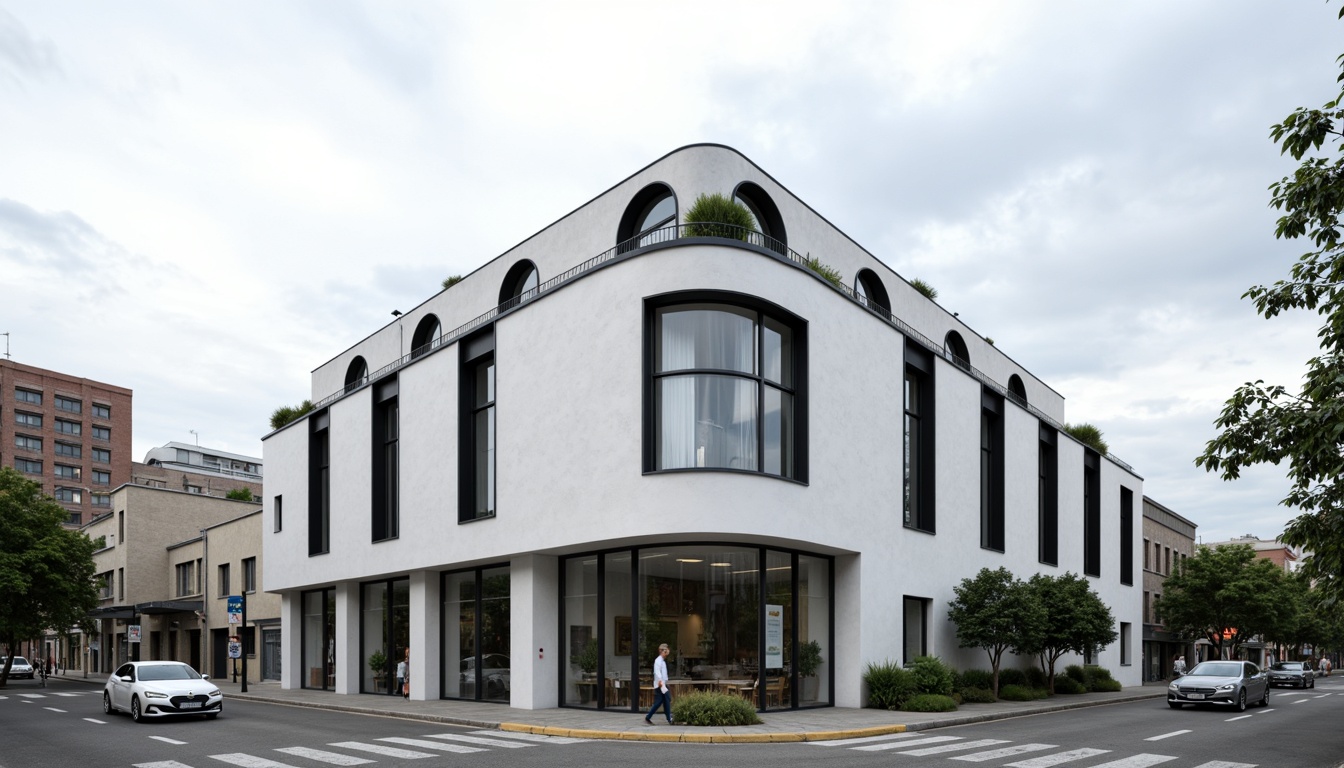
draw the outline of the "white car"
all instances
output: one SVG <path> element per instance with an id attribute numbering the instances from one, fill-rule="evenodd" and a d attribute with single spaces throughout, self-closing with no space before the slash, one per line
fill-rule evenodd
<path id="1" fill-rule="evenodd" d="M 134 721 L 143 722 L 148 718 L 185 715 L 203 715 L 208 719 L 215 719 L 222 711 L 222 693 L 215 685 L 187 664 L 173 661 L 142 661 L 123 664 L 108 679 L 103 692 L 103 710 L 107 714 L 123 711 L 129 712 Z"/>
<path id="2" fill-rule="evenodd" d="M 19 656 L 15 656 L 10 670 L 9 676 L 13 678 L 23 678 L 34 679 L 35 669 L 24 657 Z M 0 657 L 0 669 L 2 669 L 6 661 L 6 657 Z"/>

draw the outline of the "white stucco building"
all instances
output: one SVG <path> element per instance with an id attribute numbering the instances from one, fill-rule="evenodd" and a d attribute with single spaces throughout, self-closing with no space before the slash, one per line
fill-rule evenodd
<path id="1" fill-rule="evenodd" d="M 868 663 L 934 654 L 961 668 L 988 668 L 983 651 L 960 648 L 945 613 L 955 585 L 983 567 L 1006 566 L 1017 574 L 1083 572 L 1114 613 L 1120 638 L 1095 658 L 1127 686 L 1140 684 L 1133 628 L 1142 626 L 1138 558 L 1143 480 L 1117 459 L 1099 455 L 1062 432 L 1065 398 L 905 281 L 741 154 L 721 145 L 693 145 L 667 154 L 320 366 L 311 374 L 315 412 L 265 437 L 265 584 L 283 597 L 283 685 L 353 694 L 389 692 L 388 678 L 409 644 L 411 697 L 501 700 L 522 708 L 584 706 L 628 712 L 639 705 L 653 647 L 668 641 L 678 685 L 740 692 L 764 708 L 863 703 L 862 674 Z M 752 210 L 761 231 L 736 240 L 678 224 L 700 194 L 732 195 Z M 808 255 L 841 273 L 836 286 L 804 264 Z"/>

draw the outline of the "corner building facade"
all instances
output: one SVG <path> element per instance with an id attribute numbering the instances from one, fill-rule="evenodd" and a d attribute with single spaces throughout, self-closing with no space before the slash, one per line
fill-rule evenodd
<path id="1" fill-rule="evenodd" d="M 946 613 L 955 585 L 981 568 L 1004 566 L 1024 578 L 1036 572 L 1085 574 L 1116 617 L 1119 641 L 1088 655 L 1128 686 L 1141 682 L 1132 627 L 1142 627 L 1139 570 L 1142 480 L 1125 464 L 1087 449 L 1063 432 L 1064 398 L 906 282 L 733 148 L 693 144 L 656 161 L 314 370 L 312 413 L 267 436 L 264 553 L 266 587 L 283 595 L 283 686 L 391 695 L 396 664 L 410 648 L 410 696 L 501 701 L 522 708 L 570 706 L 628 712 L 648 705 L 654 648 L 669 643 L 674 692 L 706 688 L 742 695 L 762 709 L 864 704 L 863 673 L 868 663 L 935 655 L 960 668 L 988 668 L 983 650 L 960 648 Z M 755 215 L 754 231 L 679 224 L 697 196 L 731 194 Z M 802 253 L 840 271 L 838 284 L 821 277 Z"/>

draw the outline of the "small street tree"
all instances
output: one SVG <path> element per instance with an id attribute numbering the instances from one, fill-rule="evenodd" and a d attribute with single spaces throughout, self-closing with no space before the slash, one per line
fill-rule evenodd
<path id="1" fill-rule="evenodd" d="M 1113 616 L 1109 608 L 1091 588 L 1087 579 L 1069 571 L 1058 577 L 1046 574 L 1035 574 L 1026 584 L 1044 610 L 1043 629 L 1036 645 L 1024 645 L 1017 648 L 1018 652 L 1039 654 L 1047 678 L 1047 690 L 1053 692 L 1056 662 L 1068 653 L 1084 654 L 1088 649 L 1109 645 L 1117 639 Z"/>
<path id="2" fill-rule="evenodd" d="M 6 685 L 15 650 L 20 641 L 38 637 L 48 628 L 63 632 L 85 622 L 88 612 L 97 606 L 98 594 L 94 582 L 93 543 L 84 533 L 62 527 L 69 514 L 50 497 L 43 494 L 39 483 L 29 480 L 12 468 L 0 468 L 0 597 L 0 642 L 8 652 L 6 662 L 0 670 L 0 687 Z"/>
<path id="3" fill-rule="evenodd" d="M 1284 615 L 1281 570 L 1269 560 L 1256 558 L 1253 549 L 1246 545 L 1230 545 L 1216 548 L 1201 548 L 1183 562 L 1182 569 L 1165 580 L 1163 593 L 1156 606 L 1157 613 L 1171 631 L 1187 636 L 1202 636 L 1218 649 L 1219 658 L 1234 658 L 1241 645 L 1256 635 L 1274 635 Z"/>
<path id="4" fill-rule="evenodd" d="M 960 648 L 979 647 L 987 651 L 992 669 L 993 693 L 998 696 L 1000 664 L 1003 654 L 1010 649 L 1039 647 L 1046 620 L 1046 613 L 1035 592 L 1005 568 L 994 570 L 984 568 L 973 578 L 966 578 L 954 589 L 955 599 L 949 604 L 948 619 L 955 624 Z"/>

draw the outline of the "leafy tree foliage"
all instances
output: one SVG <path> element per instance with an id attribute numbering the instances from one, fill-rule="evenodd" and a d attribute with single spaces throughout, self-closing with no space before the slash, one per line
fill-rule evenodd
<path id="1" fill-rule="evenodd" d="M 1280 647 L 1279 659 L 1288 659 L 1301 657 L 1303 645 L 1320 646 L 1326 638 L 1324 616 L 1317 606 L 1317 595 L 1312 592 L 1310 581 L 1299 572 L 1283 577 L 1280 592 L 1282 612 L 1277 622 L 1266 630 L 1264 639 Z"/>
<path id="2" fill-rule="evenodd" d="M 305 400 L 298 406 L 283 406 L 279 407 L 272 413 L 270 421 L 271 429 L 278 429 L 305 415 L 313 410 L 313 403 L 309 400 Z"/>
<path id="3" fill-rule="evenodd" d="M 1073 437 L 1103 455 L 1108 454 L 1108 445 L 1103 438 L 1103 434 L 1100 429 L 1089 423 L 1079 423 L 1077 424 L 1066 424 L 1063 430 Z"/>
<path id="4" fill-rule="evenodd" d="M 1043 628 L 1036 645 L 1019 645 L 1018 652 L 1039 654 L 1046 672 L 1046 691 L 1054 691 L 1055 667 L 1060 658 L 1069 653 L 1084 654 L 1088 649 L 1110 645 L 1118 636 L 1114 628 L 1114 618 L 1109 608 L 1084 578 L 1071 572 L 1058 577 L 1045 574 L 1036 574 L 1026 583 L 1044 610 Z"/>
<path id="5" fill-rule="evenodd" d="M 225 493 L 226 498 L 230 499 L 248 501 L 253 501 L 254 497 L 250 489 L 246 488 L 236 488 Z"/>
<path id="6" fill-rule="evenodd" d="M 988 653 L 993 675 L 993 692 L 998 696 L 1000 663 L 1004 653 L 1010 649 L 1035 648 L 1040 646 L 1046 621 L 1046 612 L 1035 593 L 1026 583 L 1012 575 L 1005 567 L 994 570 L 984 568 L 973 578 L 966 578 L 954 589 L 955 599 L 949 604 L 948 619 L 956 625 L 959 647 L 981 647 Z"/>
<path id="7" fill-rule="evenodd" d="M 1270 130 L 1271 139 L 1300 164 L 1294 173 L 1269 186 L 1272 206 L 1282 212 L 1274 234 L 1281 239 L 1306 239 L 1311 247 L 1293 266 L 1289 278 L 1267 286 L 1254 286 L 1242 296 L 1252 300 L 1258 313 L 1268 319 L 1290 310 L 1312 310 L 1324 319 L 1318 333 L 1320 353 L 1309 360 L 1301 389 L 1295 393 L 1284 386 L 1258 380 L 1238 387 L 1214 423 L 1221 433 L 1209 442 L 1195 463 L 1227 480 L 1236 479 L 1245 466 L 1287 463 L 1291 488 L 1282 503 L 1301 512 L 1286 528 L 1280 540 L 1313 553 L 1303 566 L 1332 603 L 1344 597 L 1344 481 L 1344 378 L 1340 372 L 1344 365 L 1344 244 L 1341 240 L 1341 215 L 1344 209 L 1344 90 L 1318 109 L 1299 108 Z M 1344 58 L 1336 59 L 1342 71 L 1336 81 L 1344 85 Z"/>
<path id="8" fill-rule="evenodd" d="M 1189 637 L 1202 636 L 1219 649 L 1219 658 L 1233 658 L 1242 644 L 1256 635 L 1273 635 L 1284 614 L 1282 590 L 1283 572 L 1271 561 L 1255 557 L 1253 549 L 1247 545 L 1230 545 L 1216 548 L 1201 548 L 1183 563 L 1181 570 L 1166 579 L 1163 593 L 1156 606 L 1157 613 L 1170 630 Z"/>
<path id="9" fill-rule="evenodd" d="M 94 580 L 93 553 L 96 545 L 84 533 L 64 528 L 62 524 L 70 515 L 53 499 L 43 494 L 40 484 L 27 479 L 12 468 L 0 468 L 0 596 L 0 645 L 13 650 L 21 640 L 39 637 L 46 629 L 64 631 L 73 626 L 85 624 L 87 613 L 97 606 L 98 595 Z M 14 654 L 7 653 L 8 658 L 0 672 L 0 687 L 7 682 Z"/>

